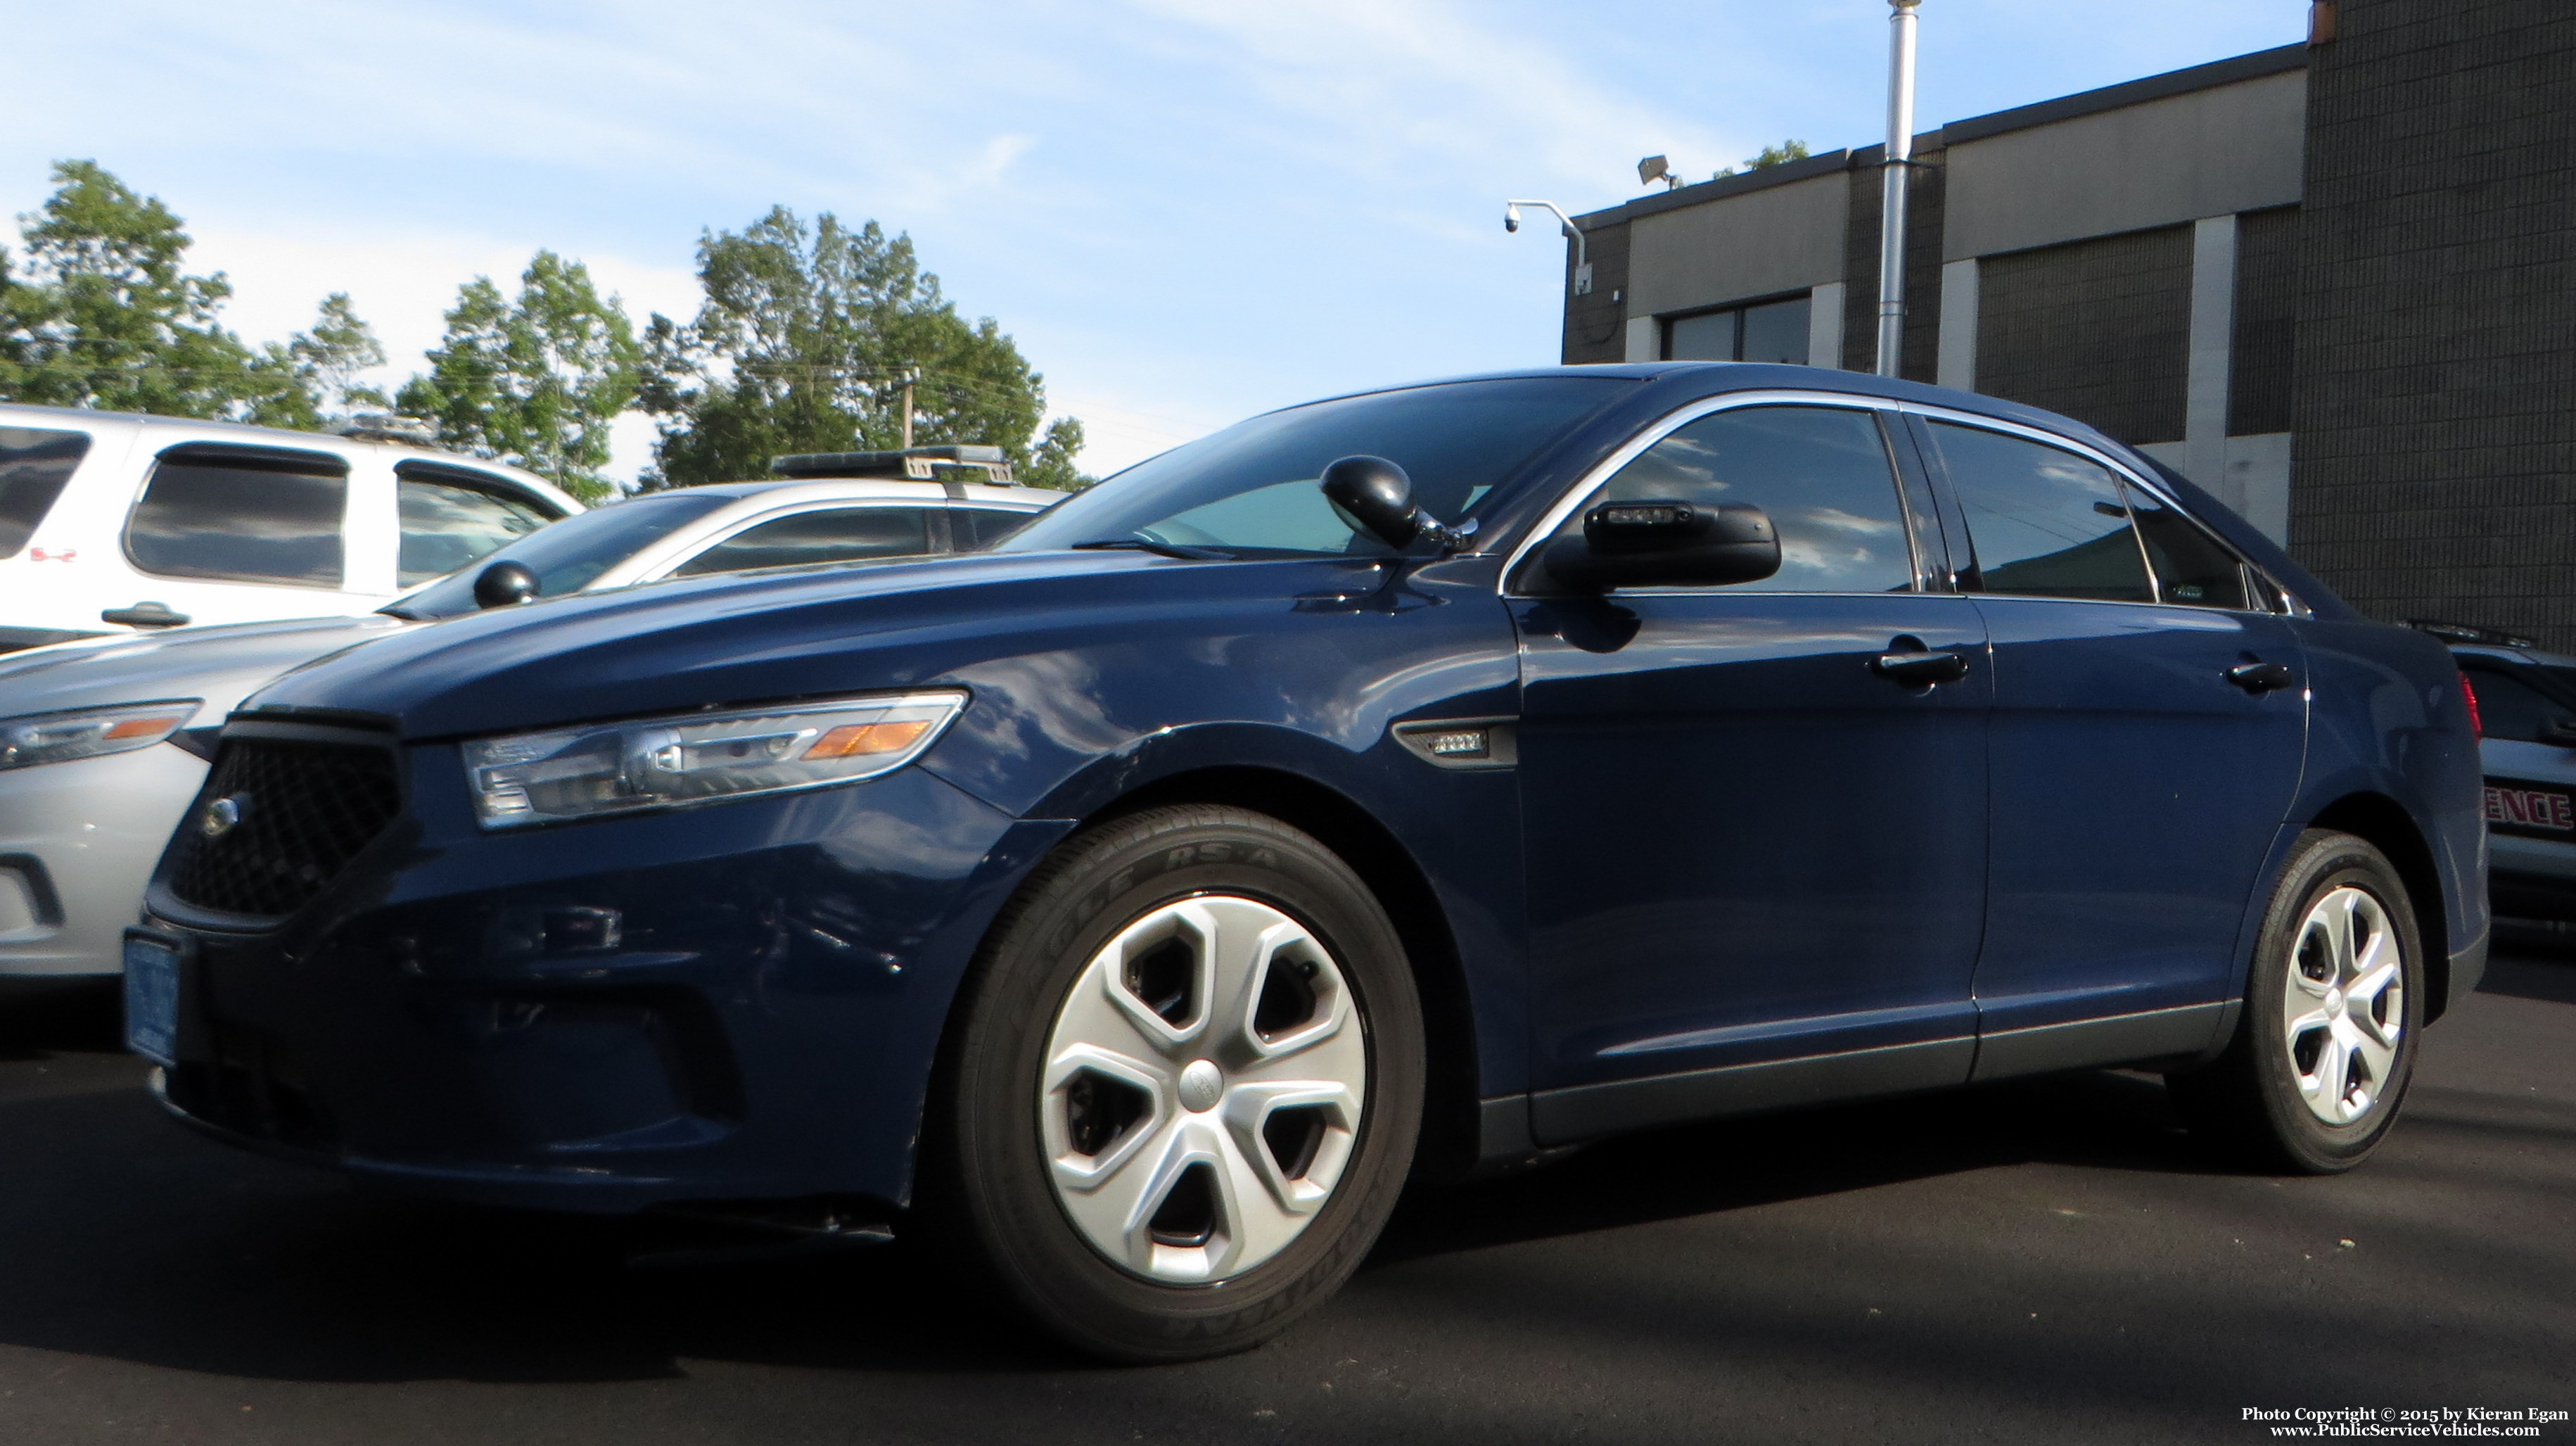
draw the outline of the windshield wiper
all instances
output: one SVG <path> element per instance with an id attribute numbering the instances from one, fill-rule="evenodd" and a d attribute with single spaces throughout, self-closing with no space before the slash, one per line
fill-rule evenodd
<path id="1" fill-rule="evenodd" d="M 1189 560 L 1234 560 L 1234 554 L 1218 550 L 1137 537 L 1079 542 L 1071 545 L 1073 550 L 1098 550 L 1127 549 L 1147 551 L 1161 555 Z"/>

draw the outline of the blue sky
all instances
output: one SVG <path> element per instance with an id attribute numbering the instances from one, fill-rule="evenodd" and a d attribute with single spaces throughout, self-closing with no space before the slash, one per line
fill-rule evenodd
<path id="1" fill-rule="evenodd" d="M 584 259 L 637 315 L 694 309 L 693 250 L 702 228 L 738 228 L 777 203 L 909 231 L 964 311 L 996 317 L 1046 377 L 1051 409 L 1085 419 L 1093 471 L 1113 469 L 1251 412 L 1352 385 L 1555 359 L 1560 251 L 1544 224 L 1506 236 L 1499 215 L 1505 196 L 1547 196 L 1578 212 L 1636 197 L 1635 159 L 1661 151 L 1695 179 L 1787 136 L 1827 150 L 1879 138 L 1887 24 L 1884 0 L 1595 0 L 1578 6 L 1521 0 L 916 0 L 912 3 L 353 4 L 134 0 L 113 6 L 17 6 L 0 109 L 0 206 L 14 215 L 41 202 L 50 160 L 91 156 L 180 212 L 198 238 L 197 267 L 228 271 L 239 292 L 226 318 L 254 341 L 302 327 L 324 292 L 349 290 L 407 373 L 467 275 L 513 275 L 539 246 Z M 1919 127 L 2301 39 L 2305 0 L 2173 0 L 2147 7 L 2050 0 L 1925 0 Z M 644 461 L 649 425 L 621 431 L 621 469 Z"/>

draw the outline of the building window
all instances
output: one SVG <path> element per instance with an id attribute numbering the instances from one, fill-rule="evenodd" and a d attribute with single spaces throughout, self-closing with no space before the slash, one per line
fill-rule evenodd
<path id="1" fill-rule="evenodd" d="M 1809 364 L 1810 299 L 1804 295 L 1791 299 L 1672 317 L 1663 322 L 1663 353 L 1664 359 L 1740 361 Z"/>

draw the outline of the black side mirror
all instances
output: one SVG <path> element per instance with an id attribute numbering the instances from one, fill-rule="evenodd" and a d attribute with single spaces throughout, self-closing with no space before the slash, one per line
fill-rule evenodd
<path id="1" fill-rule="evenodd" d="M 1721 585 L 1761 580 L 1777 574 L 1782 554 L 1773 524 L 1759 507 L 1747 504 L 1702 505 L 1676 502 L 1642 501 L 1601 504 L 1585 514 L 1582 536 L 1556 539 L 1543 551 L 1544 566 L 1553 577 L 1572 588 L 1597 592 L 1619 587 L 1670 585 Z"/>
<path id="2" fill-rule="evenodd" d="M 541 595 L 540 582 L 532 570 L 518 562 L 502 561 L 487 566 L 475 579 L 473 595 L 478 607 L 487 609 L 532 602 Z"/>
<path id="3" fill-rule="evenodd" d="M 1452 552 L 1462 547 L 1474 531 L 1474 523 L 1452 528 L 1429 516 L 1414 501 L 1408 474 L 1392 460 L 1367 454 L 1341 458 L 1324 468 L 1320 481 L 1321 490 L 1340 518 L 1353 530 L 1400 551 L 1426 537 Z"/>

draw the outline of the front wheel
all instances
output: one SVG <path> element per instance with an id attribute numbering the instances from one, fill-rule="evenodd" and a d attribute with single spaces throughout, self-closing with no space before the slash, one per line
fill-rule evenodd
<path id="1" fill-rule="evenodd" d="M 2300 837 L 2281 875 L 2260 935 L 2235 1036 L 2212 1066 L 2167 1081 L 2176 1105 L 2192 1129 L 2259 1167 L 2320 1174 L 2349 1170 L 2375 1150 L 2392 1123 L 2411 1079 L 2425 995 L 2419 932 L 2402 880 L 2379 849 L 2354 835 L 2312 829 Z"/>
<path id="2" fill-rule="evenodd" d="M 1130 1362 L 1190 1359 L 1251 1347 L 1330 1294 L 1353 1271 L 1385 1221 L 1408 1170 L 1419 1122 L 1423 1067 L 1419 1003 L 1395 929 L 1360 878 L 1316 840 L 1274 819 L 1239 809 L 1201 805 L 1153 809 L 1074 838 L 1034 873 L 994 928 L 963 1006 L 945 1103 L 944 1182 L 974 1247 L 1012 1299 L 1052 1333 L 1095 1353 Z"/>

